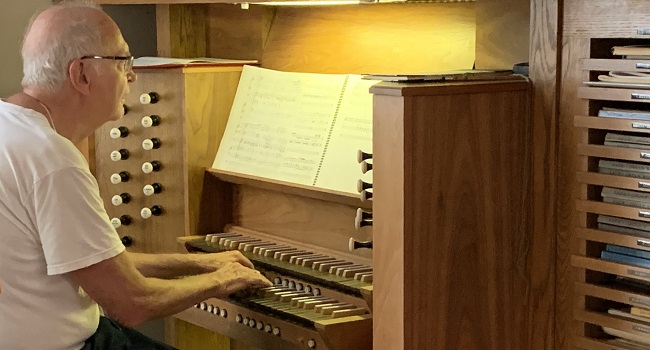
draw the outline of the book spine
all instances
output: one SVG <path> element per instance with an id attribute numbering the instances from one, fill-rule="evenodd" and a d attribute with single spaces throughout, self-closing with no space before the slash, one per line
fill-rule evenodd
<path id="1" fill-rule="evenodd" d="M 628 219 L 610 216 L 604 215 L 598 215 L 597 222 L 607 224 L 618 226 L 631 228 L 645 231 L 650 232 L 650 222 Z"/>
<path id="2" fill-rule="evenodd" d="M 650 202 L 650 193 L 646 192 L 637 191 L 621 189 L 609 187 L 603 187 L 601 194 L 603 197 L 612 198 L 616 198 L 633 201 L 646 201 Z"/>
<path id="3" fill-rule="evenodd" d="M 611 232 L 628 235 L 631 235 L 642 238 L 650 239 L 650 232 L 645 231 L 631 228 L 613 225 L 601 223 L 597 223 L 597 229 L 603 231 Z"/>
<path id="4" fill-rule="evenodd" d="M 642 250 L 610 244 L 607 244 L 606 251 L 614 252 L 615 253 L 627 255 L 644 259 L 650 259 L 650 252 Z M 649 265 L 650 264 L 650 260 L 648 260 Z"/>
<path id="5" fill-rule="evenodd" d="M 603 167 L 623 170 L 642 171 L 642 172 L 646 171 L 650 172 L 650 165 L 634 163 L 630 162 L 612 161 L 608 160 L 600 160 L 599 163 L 599 167 Z"/>
<path id="6" fill-rule="evenodd" d="M 640 267 L 646 268 L 650 268 L 650 261 L 644 259 L 617 253 L 606 251 L 601 251 L 601 259 L 608 261 L 614 262 Z"/>
<path id="7" fill-rule="evenodd" d="M 619 176 L 631 177 L 641 179 L 650 180 L 650 173 L 639 172 L 622 170 L 605 168 L 600 168 L 599 167 L 598 172 L 604 174 Z"/>
<path id="8" fill-rule="evenodd" d="M 650 145 L 650 137 L 628 135 L 616 133 L 607 133 L 604 141 L 614 141 L 626 143 L 636 143 Z"/>
<path id="9" fill-rule="evenodd" d="M 650 120 L 650 114 L 619 111 L 601 110 L 597 113 L 599 117 L 620 118 L 629 119 Z"/>
<path id="10" fill-rule="evenodd" d="M 631 307 L 630 312 L 631 314 L 648 318 L 650 318 L 650 310 L 642 308 L 636 307 Z"/>
<path id="11" fill-rule="evenodd" d="M 605 197 L 604 199 L 603 197 L 603 202 L 631 207 L 638 208 L 646 209 L 650 209 L 650 203 L 624 199 L 612 197 Z"/>
<path id="12" fill-rule="evenodd" d="M 605 141 L 603 145 L 613 147 L 628 148 L 641 149 L 646 150 L 650 149 L 650 145 L 641 144 L 637 143 L 620 142 L 610 141 Z"/>

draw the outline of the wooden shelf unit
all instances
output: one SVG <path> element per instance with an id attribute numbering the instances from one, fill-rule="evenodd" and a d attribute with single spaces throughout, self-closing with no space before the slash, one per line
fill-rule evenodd
<path id="1" fill-rule="evenodd" d="M 639 207 L 605 202 L 602 192 L 604 187 L 650 193 L 650 180 L 628 176 L 606 174 L 599 171 L 599 162 L 603 160 L 631 162 L 650 165 L 650 150 L 604 145 L 606 134 L 613 133 L 640 136 L 650 136 L 650 121 L 634 119 L 598 117 L 598 111 L 605 107 L 650 111 L 649 101 L 641 97 L 650 94 L 650 89 L 587 86 L 582 82 L 598 80 L 597 76 L 614 70 L 648 72 L 648 61 L 626 59 L 610 54 L 611 46 L 650 43 L 639 39 L 639 32 L 630 29 L 620 34 L 621 38 L 612 37 L 610 32 L 604 33 L 601 29 L 591 28 L 587 38 L 575 33 L 568 39 L 567 52 L 582 56 L 565 55 L 564 67 L 572 66 L 576 70 L 565 78 L 566 95 L 574 95 L 575 102 L 565 102 L 565 117 L 572 121 L 574 143 L 572 148 L 563 150 L 566 156 L 561 158 L 564 163 L 572 162 L 570 169 L 574 169 L 573 184 L 567 185 L 574 190 L 573 208 L 570 242 L 572 246 L 570 261 L 572 282 L 566 284 L 572 291 L 573 298 L 572 313 L 574 327 L 567 347 L 589 350 L 614 349 L 632 349 L 612 342 L 617 337 L 605 331 L 605 328 L 645 338 L 650 342 L 650 323 L 607 313 L 610 309 L 623 310 L 630 307 L 650 308 L 650 284 L 646 287 L 631 286 L 619 277 L 650 283 L 650 269 L 604 259 L 600 255 L 610 244 L 650 252 L 650 240 L 631 233 L 614 233 L 598 226 L 598 216 L 604 215 L 650 223 L 650 210 Z M 640 2 L 629 1 L 622 9 L 613 10 L 612 18 L 621 17 L 620 11 L 629 11 Z M 591 10 L 593 16 L 605 16 L 601 11 L 605 3 L 598 1 Z M 572 17 L 565 24 L 565 31 L 579 26 Z M 571 12 L 578 0 L 566 6 Z"/>

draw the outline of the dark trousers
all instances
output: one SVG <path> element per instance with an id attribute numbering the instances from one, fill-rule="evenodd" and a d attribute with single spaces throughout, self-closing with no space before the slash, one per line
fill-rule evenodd
<path id="1" fill-rule="evenodd" d="M 98 328 L 94 335 L 89 338 L 81 350 L 178 350 L 175 348 L 150 338 L 131 328 L 121 326 L 115 322 L 103 316 L 100 319 Z"/>

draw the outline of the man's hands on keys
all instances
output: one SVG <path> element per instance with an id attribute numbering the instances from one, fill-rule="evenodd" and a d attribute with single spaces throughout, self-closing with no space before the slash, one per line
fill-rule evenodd
<path id="1" fill-rule="evenodd" d="M 272 283 L 261 273 L 253 268 L 242 265 L 240 262 L 227 262 L 220 268 L 214 272 L 210 273 L 215 277 L 217 283 L 220 287 L 215 298 L 224 298 L 236 292 L 251 288 L 262 288 L 272 286 Z"/>
<path id="2" fill-rule="evenodd" d="M 253 265 L 251 261 L 244 256 L 241 252 L 236 250 L 231 250 L 233 251 L 228 251 L 216 253 L 199 254 L 197 255 L 201 260 L 201 264 L 206 267 L 207 270 L 211 271 L 215 271 L 220 269 L 230 263 L 238 263 L 244 266 L 252 269 Z"/>

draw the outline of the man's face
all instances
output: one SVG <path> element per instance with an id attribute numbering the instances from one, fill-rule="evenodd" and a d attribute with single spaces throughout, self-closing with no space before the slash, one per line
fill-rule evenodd
<path id="1" fill-rule="evenodd" d="M 124 111 L 123 106 L 126 96 L 130 91 L 129 83 L 134 82 L 136 78 L 135 73 L 131 70 L 127 61 L 106 59 L 104 60 L 96 60 L 96 74 L 98 74 L 97 84 L 93 88 L 93 95 L 92 99 L 96 116 L 93 117 L 101 118 L 100 123 L 102 124 L 108 121 L 117 120 L 123 116 Z M 105 55 L 110 56 L 130 56 L 129 48 L 119 31 L 115 31 L 115 33 L 109 37 L 106 47 Z"/>

